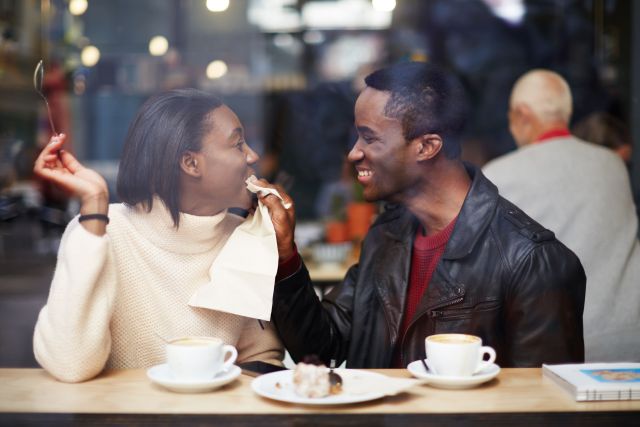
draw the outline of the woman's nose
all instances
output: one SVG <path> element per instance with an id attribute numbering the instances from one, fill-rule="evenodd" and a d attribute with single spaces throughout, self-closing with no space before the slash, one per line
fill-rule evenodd
<path id="1" fill-rule="evenodd" d="M 246 151 L 247 149 L 246 158 L 247 163 L 251 165 L 252 164 L 256 163 L 259 159 L 259 158 L 258 154 L 247 145 L 246 146 Z"/>

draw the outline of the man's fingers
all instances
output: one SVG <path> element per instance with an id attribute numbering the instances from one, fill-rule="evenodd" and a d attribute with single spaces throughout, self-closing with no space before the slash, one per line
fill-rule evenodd
<path id="1" fill-rule="evenodd" d="M 293 206 L 294 203 L 292 198 L 289 195 L 284 189 L 283 187 L 277 184 L 273 184 L 273 188 L 275 188 L 278 192 L 282 198 L 285 204 L 289 204 L 289 205 Z"/>
<path id="2" fill-rule="evenodd" d="M 263 179 L 257 179 L 256 184 L 262 187 L 269 188 L 276 190 L 282 198 L 282 200 L 285 205 L 289 205 L 293 206 L 294 203 L 292 198 L 288 195 L 282 186 L 276 184 L 272 184 Z"/>
<path id="3" fill-rule="evenodd" d="M 279 198 L 271 193 L 264 195 L 260 195 L 259 198 L 262 202 L 271 212 L 278 211 L 283 211 L 285 210 Z"/>

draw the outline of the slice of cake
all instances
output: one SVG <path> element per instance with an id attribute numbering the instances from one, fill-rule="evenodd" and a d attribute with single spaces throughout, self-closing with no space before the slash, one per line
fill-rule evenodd
<path id="1" fill-rule="evenodd" d="M 296 366 L 293 376 L 294 389 L 297 394 L 303 397 L 312 398 L 319 398 L 328 396 L 330 392 L 329 370 L 326 366 L 322 365 L 309 364 L 301 362 L 296 365 Z"/>
<path id="2" fill-rule="evenodd" d="M 324 365 L 320 359 L 315 355 L 309 355 L 304 357 L 303 361 L 297 364 L 293 374 L 293 383 L 295 392 L 300 396 L 312 398 L 319 398 L 342 393 L 342 378 Z M 332 360 L 332 367 L 336 362 Z"/>

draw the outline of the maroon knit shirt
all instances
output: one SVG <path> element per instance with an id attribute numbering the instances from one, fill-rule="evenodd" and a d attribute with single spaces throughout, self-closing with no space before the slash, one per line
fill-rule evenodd
<path id="1" fill-rule="evenodd" d="M 413 246 L 410 270 L 410 277 L 405 304 L 405 312 L 398 336 L 399 338 L 393 360 L 393 367 L 400 368 L 404 368 L 400 359 L 400 349 L 402 341 L 431 279 L 433 273 L 444 251 L 456 222 L 457 216 L 443 230 L 436 234 L 431 236 L 423 235 L 422 231 L 422 227 L 418 227 Z"/>

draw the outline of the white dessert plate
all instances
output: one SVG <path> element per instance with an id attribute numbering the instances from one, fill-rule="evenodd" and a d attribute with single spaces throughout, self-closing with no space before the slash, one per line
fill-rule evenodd
<path id="1" fill-rule="evenodd" d="M 170 372 L 167 364 L 161 364 L 152 367 L 147 370 L 147 376 L 152 382 L 172 391 L 182 393 L 198 393 L 212 390 L 223 386 L 235 380 L 241 373 L 241 369 L 237 366 L 233 365 L 227 370 L 219 373 L 211 379 L 207 379 L 192 381 L 181 381 L 174 378 Z"/>
<path id="2" fill-rule="evenodd" d="M 421 361 L 418 360 L 410 363 L 407 367 L 408 370 L 414 377 L 427 380 L 427 385 L 439 388 L 452 389 L 463 389 L 477 386 L 496 377 L 500 371 L 500 367 L 494 363 L 483 370 L 473 375 L 464 377 L 454 376 L 440 376 L 426 371 Z"/>
<path id="3" fill-rule="evenodd" d="M 358 387 L 358 383 L 362 384 L 372 380 L 376 381 L 384 380 L 385 376 L 377 373 L 358 370 L 346 369 L 337 369 L 334 371 L 341 376 L 343 381 L 343 391 L 339 394 L 331 395 L 321 398 L 309 398 L 300 396 L 295 392 L 293 384 L 293 370 L 288 370 L 275 372 L 257 377 L 252 381 L 251 386 L 254 392 L 263 397 L 279 401 L 304 405 L 339 405 L 350 404 L 374 400 L 386 396 L 383 392 L 366 390 L 366 387 Z"/>

